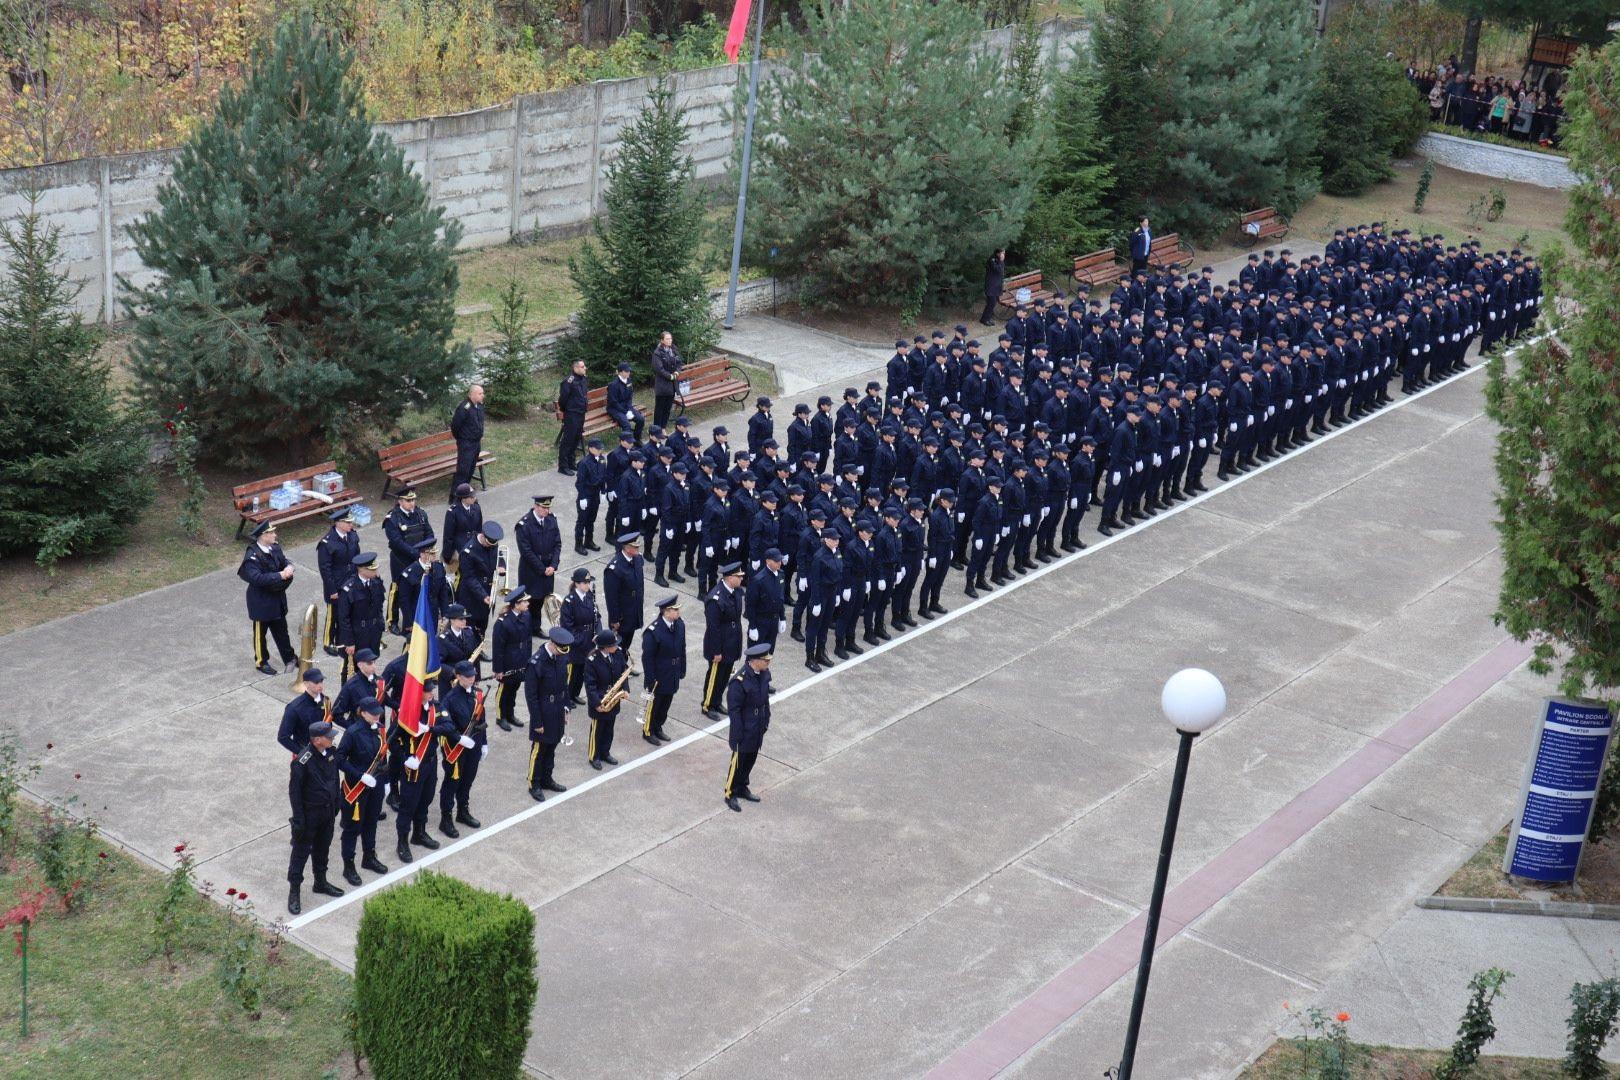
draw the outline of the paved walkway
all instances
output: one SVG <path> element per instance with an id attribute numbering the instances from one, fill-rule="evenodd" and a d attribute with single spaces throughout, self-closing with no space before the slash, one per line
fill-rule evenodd
<path id="1" fill-rule="evenodd" d="M 497 731 L 474 798 L 486 828 L 440 851 L 435 868 L 521 897 L 537 910 L 541 991 L 527 1063 L 541 1076 L 913 1077 L 940 1067 L 1137 919 L 1149 888 L 1174 738 L 1156 711 L 1160 681 L 1179 666 L 1202 664 L 1227 682 L 1231 716 L 1196 751 L 1171 885 L 1185 886 L 1354 759 L 1387 761 L 1314 826 L 1192 909 L 1156 965 L 1140 1077 L 1224 1077 L 1266 1043 L 1281 1018 L 1279 1005 L 1329 988 L 1507 818 L 1544 681 L 1506 665 L 1390 756 L 1388 731 L 1503 646 L 1491 619 L 1497 575 L 1488 425 L 1477 374 L 1441 386 L 1121 535 L 1044 569 L 973 604 L 950 592 L 951 615 L 815 678 L 784 648 L 773 727 L 755 777 L 766 802 L 732 815 L 719 801 L 727 754 L 686 687 L 676 702 L 678 744 L 654 752 L 627 730 L 615 748 L 621 769 L 593 774 L 579 744 L 560 755 L 559 779 L 575 789 L 538 807 L 523 793 L 524 737 Z M 163 866 L 180 838 L 200 850 L 203 877 L 252 890 L 273 914 L 286 860 L 284 753 L 272 741 L 289 680 L 252 673 L 238 580 L 224 571 L 1 639 L 0 696 L 33 703 L 13 723 L 45 766 L 30 789 L 44 798 L 76 795 L 113 838 Z M 1117 1056 L 1129 977 L 1103 985 L 1072 1013 L 1047 1015 L 1003 1074 L 1095 1076 Z M 340 963 L 350 964 L 361 903 L 339 901 L 308 909 L 294 936 Z M 567 496 L 570 488 L 547 474 L 489 491 L 485 515 L 510 524 L 539 487 Z M 821 335 L 823 384 L 836 394 L 863 357 Z M 295 549 L 298 606 L 316 594 L 312 548 Z M 66 658 L 99 657 L 96 679 L 62 679 Z"/>

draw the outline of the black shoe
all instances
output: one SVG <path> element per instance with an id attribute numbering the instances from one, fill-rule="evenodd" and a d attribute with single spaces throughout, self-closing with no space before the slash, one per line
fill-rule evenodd
<path id="1" fill-rule="evenodd" d="M 717 709 L 711 707 L 702 710 L 702 715 L 713 721 L 718 721 L 726 718 L 724 714 Z"/>
<path id="2" fill-rule="evenodd" d="M 317 879 L 312 889 L 312 892 L 323 895 L 334 897 L 340 897 L 344 894 L 345 890 L 332 884 L 324 879 Z"/>
<path id="3" fill-rule="evenodd" d="M 964 560 L 953 560 L 950 565 L 954 569 L 962 570 L 967 568 L 968 563 Z"/>
<path id="4" fill-rule="evenodd" d="M 289 913 L 295 916 L 301 914 L 301 904 L 300 889 L 298 885 L 291 885 L 289 891 L 287 905 L 287 909 Z"/>
<path id="5" fill-rule="evenodd" d="M 423 827 L 416 827 L 411 836 L 411 843 L 421 846 L 430 850 L 436 850 L 441 846 L 438 841 L 429 835 Z"/>
<path id="6" fill-rule="evenodd" d="M 256 670 L 262 674 L 272 676 L 278 674 L 275 668 L 267 662 L 256 665 Z"/>
<path id="7" fill-rule="evenodd" d="M 656 747 L 661 745 L 660 741 L 652 735 L 643 733 L 642 737 L 644 741 Z"/>
<path id="8" fill-rule="evenodd" d="M 937 603 L 930 606 L 930 614 L 935 615 L 944 615 L 948 613 L 949 610 Z"/>
<path id="9" fill-rule="evenodd" d="M 531 786 L 528 791 L 532 799 L 537 802 L 544 802 L 544 791 L 538 786 Z"/>
<path id="10" fill-rule="evenodd" d="M 398 841 L 396 851 L 396 855 L 402 863 L 410 863 L 415 860 L 409 848 L 408 842 L 406 838 L 402 837 Z"/>
<path id="11" fill-rule="evenodd" d="M 342 875 L 345 881 L 352 886 L 357 887 L 363 884 L 363 880 L 360 876 L 352 859 L 350 860 L 345 860 Z"/>
<path id="12" fill-rule="evenodd" d="M 1106 537 L 1110 537 L 1114 535 L 1114 530 L 1115 526 L 1110 522 L 1104 521 L 1099 524 L 1097 532 Z"/>
<path id="13" fill-rule="evenodd" d="M 374 852 L 365 854 L 360 864 L 362 869 L 379 874 L 385 874 L 389 871 L 387 865 L 380 862 Z"/>
<path id="14" fill-rule="evenodd" d="M 790 632 L 790 637 L 795 641 L 801 643 L 805 643 L 806 639 L 802 631 L 802 630 L 795 628 Z"/>
<path id="15" fill-rule="evenodd" d="M 609 765 L 616 766 L 619 764 L 618 760 L 609 754 L 603 754 L 600 759 Z"/>
<path id="16" fill-rule="evenodd" d="M 847 648 L 851 654 L 858 656 L 863 654 L 865 650 L 858 646 L 852 637 L 847 643 Z"/>
<path id="17" fill-rule="evenodd" d="M 833 654 L 841 661 L 851 659 L 851 654 L 845 648 L 841 641 L 835 648 Z"/>
<path id="18" fill-rule="evenodd" d="M 544 790 L 560 793 L 564 792 L 568 790 L 566 786 L 558 783 L 553 780 L 548 780 L 541 785 Z"/>
<path id="19" fill-rule="evenodd" d="M 1216 475 L 1218 481 L 1228 481 L 1231 477 L 1231 473 L 1225 468 L 1218 470 Z"/>
<path id="20" fill-rule="evenodd" d="M 964 594 L 970 598 L 975 599 L 979 598 L 980 594 L 976 591 L 974 583 L 970 581 L 965 585 Z"/>
<path id="21" fill-rule="evenodd" d="M 732 797 L 729 797 L 724 800 L 726 806 L 731 810 L 735 812 L 740 812 L 741 808 L 736 798 Z"/>
<path id="22" fill-rule="evenodd" d="M 738 797 L 746 801 L 754 803 L 758 803 L 762 801 L 760 797 L 755 795 L 749 791 L 744 791 L 739 793 Z"/>
<path id="23" fill-rule="evenodd" d="M 668 587 L 669 583 L 663 574 L 655 574 L 654 582 L 660 587 Z"/>
<path id="24" fill-rule="evenodd" d="M 603 768 L 603 763 L 599 760 L 594 758 L 589 761 L 590 768 L 596 771 L 601 771 Z"/>
<path id="25" fill-rule="evenodd" d="M 805 667 L 813 673 L 820 673 L 822 669 L 817 662 L 815 657 L 811 656 L 806 658 Z"/>
<path id="26" fill-rule="evenodd" d="M 498 726 L 501 730 L 508 731 L 514 730 L 514 726 L 510 722 L 503 718 L 499 718 L 497 722 Z"/>
<path id="27" fill-rule="evenodd" d="M 1101 507 L 1103 504 L 1103 499 L 1097 496 L 1093 495 L 1090 501 L 1090 505 L 1096 507 Z"/>
<path id="28" fill-rule="evenodd" d="M 450 817 L 442 814 L 438 827 L 441 833 L 452 839 L 458 839 L 460 835 Z"/>
<path id="29" fill-rule="evenodd" d="M 874 646 L 881 644 L 874 633 L 869 632 L 862 635 L 862 640 L 869 645 Z"/>
<path id="30" fill-rule="evenodd" d="M 399 812 L 399 800 L 397 792 L 391 791 L 385 800 L 386 806 L 395 812 Z"/>
<path id="31" fill-rule="evenodd" d="M 875 637 L 880 641 L 887 641 L 891 640 L 891 635 L 885 627 L 879 626 L 875 631 Z"/>
<path id="32" fill-rule="evenodd" d="M 588 555 L 588 552 L 584 545 L 576 541 L 574 545 L 574 553 L 577 555 L 584 556 Z"/>

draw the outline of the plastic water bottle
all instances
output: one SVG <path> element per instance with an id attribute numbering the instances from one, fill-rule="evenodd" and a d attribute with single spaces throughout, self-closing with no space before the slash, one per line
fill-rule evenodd
<path id="1" fill-rule="evenodd" d="M 252 501 L 252 513 L 256 514 L 259 513 L 261 505 L 261 499 L 259 495 L 255 494 Z"/>

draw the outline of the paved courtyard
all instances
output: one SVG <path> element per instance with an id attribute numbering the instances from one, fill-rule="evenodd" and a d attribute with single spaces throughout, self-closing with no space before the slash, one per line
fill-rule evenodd
<path id="1" fill-rule="evenodd" d="M 1502 825 L 1515 794 L 1544 682 L 1521 666 L 1526 653 L 1491 623 L 1499 566 L 1492 520 L 1492 436 L 1477 372 L 1451 381 L 1105 542 L 1087 525 L 1088 549 L 969 604 L 953 572 L 945 617 L 825 674 L 809 676 L 795 643 L 783 640 L 773 725 L 753 783 L 765 800 L 734 815 L 720 803 L 728 750 L 684 687 L 671 714 L 677 742 L 654 752 L 622 721 L 617 771 L 589 771 L 582 739 L 559 753 L 558 777 L 571 792 L 536 805 L 525 794 L 526 736 L 496 731 L 473 797 L 483 828 L 415 863 L 520 897 L 537 911 L 540 990 L 527 1064 L 545 1077 L 1095 1077 L 1118 1056 L 1176 742 L 1156 707 L 1163 678 L 1184 665 L 1206 666 L 1227 684 L 1230 716 L 1195 749 L 1137 1076 L 1225 1077 L 1262 1049 L 1283 1020 L 1282 1003 L 1383 993 L 1366 963 L 1380 945 L 1418 1019 L 1402 1031 L 1423 1042 L 1448 1041 L 1468 975 L 1453 963 L 1430 985 L 1434 936 L 1403 930 L 1413 905 Z M 182 838 L 200 852 L 202 877 L 252 891 L 272 916 L 284 895 L 286 754 L 273 740 L 290 677 L 254 674 L 238 579 L 224 571 L 6 637 L 0 687 L 29 750 L 44 760 L 35 795 L 78 799 L 114 839 L 162 867 Z M 347 967 L 368 885 L 336 902 L 308 896 L 294 938 Z M 1555 1014 L 1570 981 L 1613 966 L 1614 924 L 1544 921 L 1586 959 L 1568 980 L 1544 979 Z M 822 350 L 825 377 L 788 400 L 839 391 L 883 356 L 810 336 L 792 354 Z M 485 516 L 511 524 L 541 489 L 567 496 L 572 484 L 548 473 L 487 492 Z M 312 547 L 293 549 L 299 610 L 319 588 Z M 1404 1006 L 1384 993 L 1385 1028 Z M 377 525 L 362 531 L 366 548 L 382 545 Z M 93 661 L 94 678 L 61 675 Z M 1451 918 L 1442 933 L 1477 934 Z"/>

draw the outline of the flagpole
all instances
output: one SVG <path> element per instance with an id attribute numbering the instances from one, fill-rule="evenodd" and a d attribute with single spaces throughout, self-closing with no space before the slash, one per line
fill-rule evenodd
<path id="1" fill-rule="evenodd" d="M 726 330 L 734 327 L 748 183 L 751 163 L 751 147 L 757 102 L 757 88 L 766 0 L 757 0 L 755 31 L 750 72 L 740 178 L 725 317 L 722 324 Z"/>

